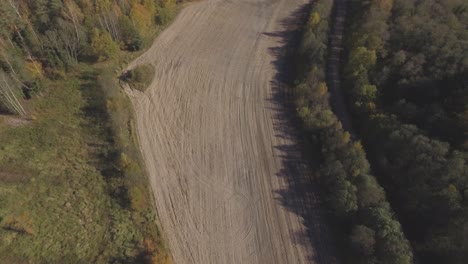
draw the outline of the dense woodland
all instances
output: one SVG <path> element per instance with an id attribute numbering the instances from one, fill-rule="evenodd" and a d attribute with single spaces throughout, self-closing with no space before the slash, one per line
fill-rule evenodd
<path id="1" fill-rule="evenodd" d="M 331 110 L 327 85 L 325 81 L 325 71 L 326 67 L 328 34 L 332 21 L 332 1 L 322 1 L 314 2 L 308 21 L 304 28 L 301 42 L 296 57 L 298 75 L 294 92 L 294 102 L 298 115 L 302 121 L 310 159 L 315 166 L 318 180 L 321 186 L 323 197 L 327 205 L 330 221 L 334 230 L 340 254 L 343 259 L 344 263 L 413 263 L 413 253 L 408 241 L 403 234 L 400 224 L 396 218 L 388 202 L 384 191 L 370 171 L 370 166 L 361 143 L 352 139 L 350 134 L 343 129 L 341 123 Z"/>
<path id="2" fill-rule="evenodd" d="M 349 3 L 349 12 L 346 42 L 346 64 L 343 69 L 345 82 L 343 89 L 347 95 L 349 108 L 353 114 L 353 120 L 371 160 L 372 167 L 386 191 L 407 236 L 410 240 L 420 263 L 465 263 L 468 256 L 468 157 L 467 153 L 468 143 L 468 2 L 461 0 L 382 0 L 362 1 L 354 0 Z"/>

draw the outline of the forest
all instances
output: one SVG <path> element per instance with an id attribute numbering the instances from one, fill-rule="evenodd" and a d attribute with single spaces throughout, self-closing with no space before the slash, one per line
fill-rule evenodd
<path id="1" fill-rule="evenodd" d="M 296 57 L 298 75 L 294 92 L 294 102 L 308 141 L 312 160 L 318 160 L 319 179 L 332 221 L 332 225 L 341 227 L 337 234 L 340 250 L 346 259 L 352 258 L 354 263 L 413 263 L 413 258 L 420 263 L 465 263 L 468 256 L 468 203 L 468 157 L 467 153 L 468 131 L 468 2 L 460 0 L 441 1 L 435 0 L 373 0 L 367 1 L 349 0 L 344 39 L 344 49 L 341 80 L 347 106 L 351 114 L 353 127 L 357 132 L 354 137 L 345 131 L 332 110 L 326 80 L 328 37 L 333 19 L 333 5 L 325 1 L 314 2 Z M 392 226 L 392 239 L 386 229 Z M 392 243 L 385 243 L 385 239 L 390 239 Z M 343 235 L 350 237 L 343 241 Z M 356 138 L 362 139 L 362 144 Z"/>
<path id="2" fill-rule="evenodd" d="M 159 32 L 173 19 L 178 10 L 180 0 L 1 0 L 0 5 L 0 242 L 0 263 L 170 263 L 171 259 L 158 227 L 151 193 L 135 135 L 132 107 L 118 83 L 118 77 L 124 67 L 150 45 Z M 148 82 L 147 66 L 132 76 L 136 86 Z"/>
<path id="3" fill-rule="evenodd" d="M 350 133 L 344 130 L 341 123 L 333 112 L 329 103 L 330 98 L 326 82 L 326 73 L 328 37 L 332 21 L 333 2 L 329 1 L 317 1 L 312 6 L 309 18 L 303 30 L 301 42 L 297 51 L 296 58 L 297 77 L 294 89 L 294 105 L 302 124 L 309 159 L 314 166 L 317 180 L 320 185 L 322 198 L 325 202 L 329 221 L 334 231 L 340 257 L 347 263 L 413 263 L 413 255 L 411 247 L 402 230 L 399 222 L 389 204 L 385 192 L 376 180 L 372 172 L 363 147 L 359 141 L 352 139 Z"/>
<path id="4" fill-rule="evenodd" d="M 468 2 L 461 0 L 442 1 L 438 0 L 382 0 L 364 1 L 350 0 L 345 41 L 346 62 L 343 66 L 343 78 L 345 82 L 342 88 L 346 95 L 348 107 L 352 112 L 354 124 L 369 156 L 372 169 L 384 188 L 420 263 L 465 263 L 468 256 L 468 188 L 467 144 L 468 140 Z"/>
<path id="5" fill-rule="evenodd" d="M 26 111 L 22 101 L 41 91 L 43 78 L 55 79 L 60 78 L 75 65 L 79 62 L 100 62 L 114 57 L 121 51 L 139 51 L 143 46 L 145 40 L 155 32 L 155 24 L 163 25 L 168 22 L 175 12 L 176 2 L 172 0 L 134 0 L 116 1 L 106 0 L 102 1 L 82 0 L 39 0 L 35 1 L 5 0 L 0 3 L 0 62 L 0 75 L 2 80 L 0 86 L 0 109 L 4 112 L 25 115 Z"/>

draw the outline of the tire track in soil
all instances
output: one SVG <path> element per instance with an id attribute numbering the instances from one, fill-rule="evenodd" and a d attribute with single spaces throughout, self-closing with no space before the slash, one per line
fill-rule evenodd
<path id="1" fill-rule="evenodd" d="M 149 62 L 155 66 L 155 78 L 146 93 L 127 90 L 134 106 L 140 143 L 163 229 L 176 264 L 195 263 L 232 264 L 247 263 L 273 264 L 300 263 L 332 263 L 330 245 L 324 230 L 313 188 L 300 157 L 294 136 L 289 133 L 287 121 L 282 120 L 282 105 L 277 102 L 276 91 L 279 61 L 274 51 L 284 49 L 284 35 L 288 30 L 286 21 L 299 20 L 299 11 L 305 8 L 307 0 L 207 0 L 191 4 L 182 11 L 171 26 L 160 35 L 149 50 L 131 64 L 129 68 Z"/>

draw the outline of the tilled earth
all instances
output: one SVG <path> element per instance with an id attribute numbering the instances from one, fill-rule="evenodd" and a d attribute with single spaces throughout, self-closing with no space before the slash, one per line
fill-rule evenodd
<path id="1" fill-rule="evenodd" d="M 278 93 L 279 53 L 284 47 L 284 34 L 290 22 L 298 18 L 298 12 L 307 5 L 307 0 L 206 0 L 189 5 L 183 10 L 172 25 L 161 34 L 149 50 L 131 64 L 130 68 L 138 64 L 151 63 L 156 69 L 154 81 L 145 93 L 129 91 L 136 113 L 139 137 L 155 198 L 160 220 L 176 263 L 232 264 L 249 263 L 271 264 L 304 263 L 332 263 L 329 244 L 309 177 L 298 153 L 296 143 L 284 116 Z"/>

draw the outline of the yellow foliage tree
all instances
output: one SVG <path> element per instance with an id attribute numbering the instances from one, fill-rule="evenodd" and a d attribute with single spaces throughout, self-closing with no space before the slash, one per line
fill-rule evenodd
<path id="1" fill-rule="evenodd" d="M 40 62 L 36 61 L 30 61 L 26 62 L 26 68 L 29 73 L 35 78 L 39 78 L 39 79 L 43 78 L 43 70 L 42 65 Z"/>
<path id="2" fill-rule="evenodd" d="M 99 61 L 100 60 L 110 58 L 118 53 L 119 49 L 118 44 L 113 41 L 111 35 L 107 32 L 96 29 L 94 29 L 93 32 L 91 42 L 91 46 Z"/>
<path id="3" fill-rule="evenodd" d="M 328 88 L 325 82 L 320 82 L 318 86 L 317 93 L 318 91 L 318 96 L 323 96 L 327 93 L 328 89 Z"/>
<path id="4" fill-rule="evenodd" d="M 130 13 L 130 17 L 133 22 L 139 30 L 142 35 L 146 35 L 145 34 L 151 26 L 153 20 L 152 17 L 151 13 L 142 5 L 138 3 L 134 3 L 132 7 Z"/>
<path id="5" fill-rule="evenodd" d="M 310 15 L 308 23 L 309 27 L 313 27 L 312 28 L 319 24 L 321 20 L 320 14 L 318 12 L 314 12 Z"/>

